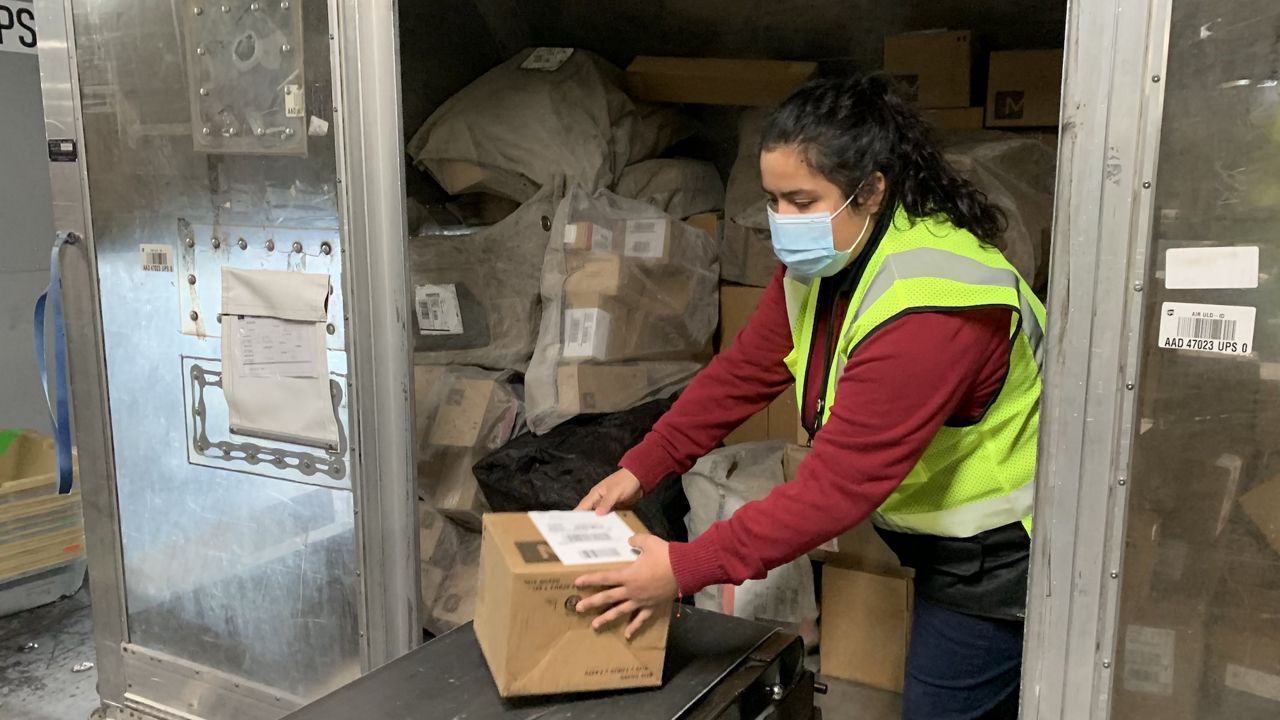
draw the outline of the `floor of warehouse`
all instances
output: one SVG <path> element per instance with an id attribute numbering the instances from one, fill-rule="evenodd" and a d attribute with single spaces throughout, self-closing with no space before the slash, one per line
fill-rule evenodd
<path id="1" fill-rule="evenodd" d="M 96 672 L 93 668 L 77 673 L 72 670 L 78 664 L 94 662 L 89 594 L 86 587 L 77 595 L 31 611 L 0 619 L 0 718 L 22 718 L 26 720 L 87 720 L 97 707 Z M 837 680 L 824 679 L 829 683 L 829 694 L 818 699 L 826 720 L 843 720 L 856 717 L 861 720 L 898 718 L 900 711 L 900 697 L 892 693 L 872 690 Z"/>

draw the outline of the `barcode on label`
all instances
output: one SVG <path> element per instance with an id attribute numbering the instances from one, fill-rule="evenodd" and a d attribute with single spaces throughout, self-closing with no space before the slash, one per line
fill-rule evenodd
<path id="1" fill-rule="evenodd" d="M 585 543 L 608 542 L 612 537 L 607 533 L 579 533 L 575 534 L 571 533 L 563 536 L 564 541 L 572 543 Z"/>
<path id="2" fill-rule="evenodd" d="M 171 247 L 163 245 L 141 245 L 140 250 L 142 269 L 148 272 L 173 272 L 173 259 Z"/>
<path id="3" fill-rule="evenodd" d="M 601 548 L 599 549 L 584 549 L 578 552 L 582 559 L 594 560 L 624 557 L 616 548 Z"/>
<path id="4" fill-rule="evenodd" d="M 415 287 L 415 305 L 420 335 L 450 335 L 463 334 L 464 330 L 456 285 L 446 284 L 444 285 L 424 285 Z"/>
<path id="5" fill-rule="evenodd" d="M 1178 335 L 1187 338 L 1206 340 L 1235 340 L 1237 324 L 1235 320 L 1220 318 L 1178 318 Z"/>
<path id="6" fill-rule="evenodd" d="M 599 347 L 607 337 L 609 330 L 609 319 L 607 313 L 597 308 L 566 310 L 565 317 L 563 352 L 564 358 L 574 358 L 597 357 L 603 353 L 603 348 Z"/>
<path id="7" fill-rule="evenodd" d="M 1198 351 L 1232 355 L 1249 355 L 1252 351 L 1257 308 L 1244 306 L 1228 306 L 1179 303 L 1164 303 L 1161 309 L 1159 336 L 1159 346 L 1166 349 Z"/>
<path id="8" fill-rule="evenodd" d="M 443 300 L 441 295 L 437 293 L 429 293 L 419 299 L 418 313 L 426 319 L 422 329 L 431 330 L 438 330 L 442 329 L 443 309 Z"/>
<path id="9" fill-rule="evenodd" d="M 658 259 L 663 257 L 667 241 L 668 227 L 668 222 L 664 220 L 633 220 L 627 222 L 624 249 L 625 256 L 640 258 Z"/>

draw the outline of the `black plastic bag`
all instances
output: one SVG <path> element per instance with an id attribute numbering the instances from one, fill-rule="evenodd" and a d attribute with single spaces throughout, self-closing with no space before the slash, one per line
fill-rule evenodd
<path id="1" fill-rule="evenodd" d="M 573 509 L 595 484 L 617 470 L 621 457 L 639 442 L 671 405 L 671 399 L 653 401 L 624 412 L 606 415 L 578 416 L 540 436 L 523 435 L 485 457 L 473 467 L 473 472 L 493 510 L 497 512 L 517 512 Z M 680 483 L 669 478 L 642 499 L 635 509 L 636 514 L 654 535 L 669 541 L 685 541 L 687 533 L 683 520 L 689 508 Z"/>

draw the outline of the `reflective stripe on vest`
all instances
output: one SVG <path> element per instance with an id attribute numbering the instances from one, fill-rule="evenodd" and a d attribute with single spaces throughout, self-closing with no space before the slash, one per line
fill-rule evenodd
<path id="1" fill-rule="evenodd" d="M 835 404 L 837 381 L 858 345 L 882 326 L 907 313 L 1007 306 L 1017 320 L 1011 327 L 1010 368 L 1004 385 L 981 420 L 968 427 L 942 427 L 898 489 L 883 503 L 873 519 L 876 524 L 896 531 L 964 538 L 1021 520 L 1029 531 L 1034 499 L 1035 452 L 1039 418 L 1040 366 L 1043 360 L 1044 310 L 1023 280 L 998 251 L 984 246 L 970 234 L 936 219 L 911 221 L 900 208 L 855 289 L 825 394 L 827 414 Z M 820 281 L 788 276 L 784 284 L 795 349 L 786 362 L 797 379 L 797 392 L 802 403 Z"/>

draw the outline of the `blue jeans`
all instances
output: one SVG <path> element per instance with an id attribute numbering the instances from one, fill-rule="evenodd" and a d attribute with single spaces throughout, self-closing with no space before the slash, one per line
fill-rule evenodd
<path id="1" fill-rule="evenodd" d="M 1023 622 L 983 618 L 950 610 L 924 600 L 917 595 L 915 599 L 903 702 L 903 720 L 1013 720 L 1017 719 L 1023 644 Z"/>

